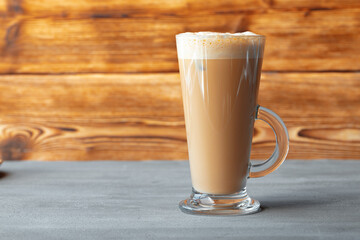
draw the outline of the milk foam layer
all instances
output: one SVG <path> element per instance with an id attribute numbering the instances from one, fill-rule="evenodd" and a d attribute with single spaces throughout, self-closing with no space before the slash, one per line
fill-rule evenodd
<path id="1" fill-rule="evenodd" d="M 232 59 L 255 58 L 262 58 L 264 49 L 265 37 L 251 32 L 233 33 L 203 32 L 196 32 L 194 33 L 189 32 L 176 35 L 177 48 L 178 58 L 183 59 Z"/>

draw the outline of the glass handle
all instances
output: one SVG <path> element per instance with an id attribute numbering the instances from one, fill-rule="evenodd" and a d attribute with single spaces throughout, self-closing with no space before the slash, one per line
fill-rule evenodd
<path id="1" fill-rule="evenodd" d="M 257 164 L 251 164 L 250 169 L 249 178 L 255 178 L 262 177 L 276 170 L 284 161 L 288 153 L 289 147 L 289 138 L 287 129 L 284 123 L 278 115 L 272 111 L 264 107 L 258 106 L 256 116 L 256 120 L 261 120 L 265 122 L 270 125 L 274 132 L 276 140 L 276 144 L 275 149 L 273 153 L 269 159 L 264 162 Z"/>

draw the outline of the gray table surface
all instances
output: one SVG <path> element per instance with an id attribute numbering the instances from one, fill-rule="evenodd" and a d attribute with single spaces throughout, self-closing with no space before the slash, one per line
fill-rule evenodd
<path id="1" fill-rule="evenodd" d="M 275 172 L 263 178 L 249 180 L 248 185 L 249 194 L 261 202 L 263 210 L 256 214 L 244 216 L 221 217 L 196 216 L 183 214 L 178 208 L 178 202 L 189 195 L 191 189 L 188 162 L 180 161 L 113 162 L 109 161 L 79 162 L 5 162 L 0 168 L 0 239 L 219 239 L 293 239 L 360 239 L 360 161 L 342 161 L 318 160 L 312 161 L 288 160 Z"/>

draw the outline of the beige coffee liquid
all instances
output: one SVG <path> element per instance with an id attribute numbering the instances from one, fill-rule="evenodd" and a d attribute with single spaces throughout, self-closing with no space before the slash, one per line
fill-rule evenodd
<path id="1" fill-rule="evenodd" d="M 226 56 L 217 53 L 216 57 L 207 49 L 209 58 L 205 58 L 204 49 L 201 54 L 192 53 L 186 54 L 179 54 L 179 64 L 188 146 L 192 183 L 195 190 L 203 193 L 220 194 L 229 194 L 237 192 L 246 185 L 253 128 L 257 103 L 257 98 L 262 60 L 262 49 L 258 50 L 258 55 L 242 55 L 244 53 L 255 50 L 257 46 L 250 45 L 242 40 L 241 45 L 225 44 L 223 52 L 231 52 L 231 58 L 225 58 Z M 238 47 L 241 54 L 232 54 Z"/>

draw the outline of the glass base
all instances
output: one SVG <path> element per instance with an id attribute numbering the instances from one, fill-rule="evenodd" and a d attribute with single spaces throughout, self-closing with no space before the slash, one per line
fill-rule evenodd
<path id="1" fill-rule="evenodd" d="M 191 196 L 187 199 L 180 202 L 179 205 L 180 210 L 185 213 L 199 215 L 245 215 L 255 213 L 260 211 L 260 203 L 256 200 L 251 198 L 247 195 L 246 188 L 245 188 L 240 191 L 233 194 L 225 195 L 220 195 L 201 193 L 193 189 Z"/>

